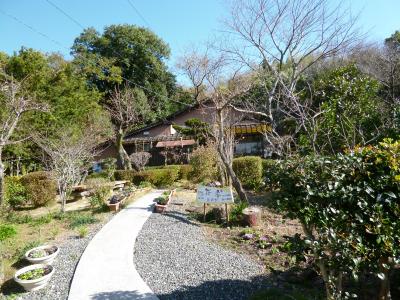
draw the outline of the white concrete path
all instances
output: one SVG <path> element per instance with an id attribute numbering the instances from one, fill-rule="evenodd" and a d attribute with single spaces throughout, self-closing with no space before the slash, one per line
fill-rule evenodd
<path id="1" fill-rule="evenodd" d="M 83 300 L 92 299 L 96 300 L 127 299 L 139 299 L 154 300 L 158 299 L 147 285 L 142 279 L 135 268 L 133 252 L 136 238 L 145 222 L 152 213 L 153 203 L 154 198 L 160 195 L 161 191 L 154 191 L 138 199 L 111 219 L 94 237 L 85 250 L 79 262 L 74 275 L 71 286 L 68 299 L 71 300 Z"/>

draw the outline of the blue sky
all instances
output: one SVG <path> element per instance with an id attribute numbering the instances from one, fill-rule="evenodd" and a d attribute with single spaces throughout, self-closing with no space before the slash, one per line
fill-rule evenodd
<path id="1" fill-rule="evenodd" d="M 171 46 L 172 57 L 168 63 L 172 67 L 177 56 L 181 55 L 187 46 L 203 42 L 216 33 L 220 27 L 220 22 L 227 10 L 223 0 L 130 0 L 142 17 L 131 7 L 127 0 L 49 0 L 61 8 L 85 27 L 92 26 L 101 31 L 106 25 L 126 23 L 149 27 Z M 24 46 L 47 52 L 60 52 L 68 58 L 69 48 L 82 30 L 79 26 L 58 11 L 45 0 L 0 0 L 0 50 L 10 54 Z M 400 20 L 398 16 L 400 9 L 400 0 L 350 0 L 353 12 L 362 10 L 359 25 L 369 32 L 369 39 L 373 41 L 381 41 L 396 30 L 400 30 Z M 10 16 L 14 17 L 49 37 L 47 38 L 33 32 Z M 51 42 L 48 38 L 55 40 L 63 46 Z M 2 14 L 6 12 L 9 16 Z"/>

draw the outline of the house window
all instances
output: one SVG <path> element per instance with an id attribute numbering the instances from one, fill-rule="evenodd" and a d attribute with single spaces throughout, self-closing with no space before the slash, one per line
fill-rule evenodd
<path id="1" fill-rule="evenodd" d="M 235 146 L 235 155 L 247 155 L 251 154 L 255 155 L 262 154 L 262 149 L 263 147 L 262 140 L 261 136 L 255 135 L 249 135 L 247 136 L 243 136 L 238 139 L 238 143 Z"/>

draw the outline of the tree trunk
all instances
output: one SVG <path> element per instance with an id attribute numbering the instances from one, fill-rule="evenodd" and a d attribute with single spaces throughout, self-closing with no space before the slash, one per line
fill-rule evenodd
<path id="1" fill-rule="evenodd" d="M 242 186 L 242 185 L 239 179 L 236 175 L 233 169 L 231 164 L 228 163 L 226 158 L 224 154 L 220 150 L 218 151 L 220 155 L 227 172 L 232 182 L 232 184 L 239 196 L 239 197 L 241 200 L 242 201 L 248 202 L 248 198 L 246 193 Z"/>
<path id="2" fill-rule="evenodd" d="M 61 213 L 64 213 L 65 211 L 66 199 L 65 184 L 59 181 L 58 183 L 58 187 L 59 193 L 61 204 Z"/>
<path id="3" fill-rule="evenodd" d="M 123 130 L 121 128 L 117 131 L 116 138 L 116 146 L 118 154 L 118 166 L 126 170 L 132 170 L 132 166 L 128 155 L 123 146 L 123 142 L 124 134 Z"/>
<path id="4" fill-rule="evenodd" d="M 384 278 L 382 279 L 381 280 L 380 289 L 378 299 L 381 300 L 389 300 L 391 299 L 390 286 L 390 269 L 385 268 L 383 265 L 390 266 L 389 258 L 387 257 L 381 257 L 379 261 L 380 264 L 379 271 L 384 274 Z"/>
<path id="5" fill-rule="evenodd" d="M 221 109 L 217 110 L 219 126 L 218 133 L 219 136 L 218 141 L 218 152 L 223 163 L 225 167 L 227 173 L 232 182 L 232 184 L 239 196 L 239 197 L 242 201 L 248 202 L 248 198 L 246 193 L 242 186 L 240 181 L 238 177 L 236 175 L 234 171 L 231 163 L 226 155 L 225 149 L 224 148 L 225 140 L 224 125 L 224 121 Z"/>
<path id="6" fill-rule="evenodd" d="M 0 148 L 0 204 L 1 206 L 4 202 L 5 194 L 4 184 L 5 174 L 5 169 L 4 165 L 2 161 L 2 148 Z"/>

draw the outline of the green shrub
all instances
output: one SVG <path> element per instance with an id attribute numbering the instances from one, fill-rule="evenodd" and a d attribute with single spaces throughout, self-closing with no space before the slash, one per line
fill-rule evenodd
<path id="1" fill-rule="evenodd" d="M 192 167 L 192 172 L 190 173 L 189 180 L 196 183 L 203 182 L 209 182 L 213 181 L 218 180 L 219 176 L 218 167 L 219 158 L 218 160 L 218 153 L 213 145 L 206 146 L 201 146 L 194 150 L 191 156 L 190 163 Z"/>
<path id="2" fill-rule="evenodd" d="M 152 169 L 136 173 L 131 181 L 136 185 L 140 185 L 141 182 L 146 181 L 157 187 L 166 187 L 171 185 L 178 179 L 179 173 L 179 169 L 175 168 L 166 168 L 162 169 Z"/>
<path id="3" fill-rule="evenodd" d="M 10 176 L 5 178 L 5 199 L 13 208 L 25 205 L 27 202 L 27 193 L 26 189 L 22 183 L 21 181 L 21 177 L 17 176 Z"/>
<path id="4" fill-rule="evenodd" d="M 232 165 L 235 172 L 242 184 L 246 188 L 255 189 L 259 188 L 262 182 L 262 161 L 260 157 L 254 156 L 247 156 L 245 157 L 235 158 Z"/>
<path id="5" fill-rule="evenodd" d="M 346 287 L 341 286 L 340 274 L 352 275 L 356 280 L 360 274 L 373 273 L 382 281 L 380 294 L 386 294 L 390 271 L 400 260 L 400 225 L 399 221 L 400 211 L 400 142 L 386 141 L 378 145 L 359 148 L 330 157 L 316 156 L 300 157 L 281 162 L 277 179 L 278 188 L 275 199 L 277 208 L 293 219 L 299 220 L 304 231 L 304 242 L 312 249 L 311 253 L 318 269 L 327 271 L 322 273 L 329 299 L 333 299 L 332 295 L 338 292 L 344 293 Z M 394 263 L 389 262 L 392 258 Z"/>
<path id="6" fill-rule="evenodd" d="M 273 183 L 277 181 L 276 175 L 277 176 L 279 168 L 280 161 L 279 160 L 267 159 L 263 159 L 262 162 L 262 171 L 264 179 L 266 186 L 267 187 L 272 190 L 277 186 Z"/>
<path id="7" fill-rule="evenodd" d="M 188 180 L 190 179 L 190 175 L 193 170 L 193 169 L 192 165 L 181 165 L 179 171 L 179 179 Z"/>
<path id="8" fill-rule="evenodd" d="M 133 178 L 137 172 L 138 171 L 132 170 L 117 170 L 114 172 L 114 176 L 115 180 L 123 180 L 132 182 Z"/>
<path id="9" fill-rule="evenodd" d="M 107 177 L 105 177 L 109 180 L 114 180 L 114 175 L 115 173 L 117 160 L 114 158 L 105 158 L 101 163 L 104 169 L 105 170 L 100 173 L 105 173 Z"/>
<path id="10" fill-rule="evenodd" d="M 239 202 L 232 205 L 231 208 L 229 215 L 230 215 L 230 221 L 233 223 L 240 223 L 242 220 L 243 215 L 242 211 L 248 206 L 248 203 L 246 202 Z"/>
<path id="11" fill-rule="evenodd" d="M 88 227 L 83 225 L 81 227 L 80 225 L 77 229 L 78 234 L 80 238 L 83 238 L 87 236 L 89 232 Z"/>
<path id="12" fill-rule="evenodd" d="M 17 234 L 17 230 L 16 230 L 15 226 L 6 224 L 0 224 L 0 241 L 3 241 L 12 237 L 16 235 Z"/>
<path id="13" fill-rule="evenodd" d="M 98 218 L 97 220 L 94 216 L 86 214 L 74 213 L 69 216 L 69 227 L 73 229 L 84 225 L 91 224 L 98 222 Z"/>
<path id="14" fill-rule="evenodd" d="M 92 209 L 101 209 L 105 207 L 107 199 L 111 196 L 112 193 L 109 186 L 99 186 L 101 185 L 93 187 L 93 195 L 89 198 L 90 205 Z"/>
<path id="15" fill-rule="evenodd" d="M 147 188 L 151 188 L 152 186 L 152 184 L 151 183 L 146 181 L 142 181 L 138 186 L 138 188 L 142 189 Z"/>
<path id="16" fill-rule="evenodd" d="M 33 172 L 26 175 L 22 177 L 21 181 L 25 188 L 27 193 L 27 197 L 32 204 L 36 207 L 39 207 L 47 204 L 51 201 L 55 200 L 57 193 L 57 183 L 53 180 L 48 172 L 41 171 L 39 172 Z"/>
<path id="17" fill-rule="evenodd" d="M 171 164 L 170 165 L 154 166 L 148 166 L 144 169 L 146 170 L 159 169 L 166 169 L 170 168 L 175 169 L 179 169 L 181 165 Z"/>

